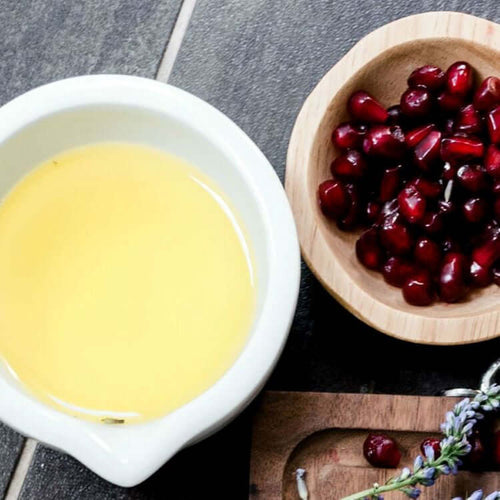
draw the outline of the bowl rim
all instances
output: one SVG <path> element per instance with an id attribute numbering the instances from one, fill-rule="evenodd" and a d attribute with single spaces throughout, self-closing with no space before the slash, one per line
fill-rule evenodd
<path id="1" fill-rule="evenodd" d="M 361 39 L 324 75 L 305 101 L 296 119 L 288 146 L 285 181 L 285 187 L 295 217 L 303 259 L 324 288 L 351 313 L 370 326 L 390 336 L 415 343 L 441 345 L 467 344 L 494 338 L 500 335 L 500 307 L 467 317 L 424 317 L 421 308 L 415 308 L 415 313 L 396 309 L 376 299 L 352 280 L 343 266 L 332 254 L 325 236 L 316 221 L 316 200 L 309 195 L 307 179 L 315 144 L 316 133 L 333 98 L 352 76 L 373 60 L 389 49 L 411 42 L 441 38 L 460 39 L 497 50 L 500 45 L 500 24 L 460 12 L 438 11 L 413 15 L 390 22 L 373 31 Z M 454 338 L 453 333 L 458 327 L 463 333 L 461 340 Z"/>
<path id="2" fill-rule="evenodd" d="M 233 121 L 202 99 L 173 86 L 145 78 L 121 75 L 94 75 L 69 78 L 44 85 L 19 96 L 0 108 L 0 146 L 14 133 L 48 115 L 79 107 L 102 105 L 138 106 L 149 111 L 159 112 L 194 129 L 223 152 L 248 184 L 265 227 L 268 284 L 260 312 L 257 316 L 253 334 L 234 364 L 216 383 L 192 401 L 161 418 L 143 423 L 121 426 L 105 425 L 74 418 L 33 399 L 0 377 L 0 420 L 23 434 L 70 454 L 106 480 L 127 487 L 140 483 L 156 471 L 181 448 L 210 434 L 236 416 L 257 394 L 270 374 L 284 346 L 294 314 L 298 296 L 300 275 L 300 254 L 294 220 L 281 183 L 271 165 L 256 145 Z"/>

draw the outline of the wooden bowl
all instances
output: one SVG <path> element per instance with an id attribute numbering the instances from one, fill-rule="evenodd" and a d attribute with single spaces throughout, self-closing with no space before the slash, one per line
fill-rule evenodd
<path id="1" fill-rule="evenodd" d="M 354 248 L 357 234 L 342 232 L 322 215 L 317 202 L 317 186 L 331 176 L 329 166 L 336 153 L 330 139 L 333 128 L 339 123 L 347 119 L 346 104 L 348 97 L 354 90 L 363 89 L 371 93 L 387 106 L 397 103 L 406 86 L 407 77 L 415 67 L 431 63 L 445 68 L 456 60 L 467 60 L 476 69 L 478 78 L 500 74 L 500 25 L 465 14 L 448 12 L 432 12 L 404 18 L 381 27 L 358 42 L 322 79 L 306 100 L 298 116 L 292 134 L 287 155 L 286 190 L 293 210 L 304 260 L 326 289 L 353 314 L 374 328 L 395 337 L 417 343 L 440 344 L 465 344 L 493 338 L 500 334 L 500 288 L 495 285 L 471 293 L 466 300 L 455 304 L 437 303 L 428 307 L 414 307 L 405 302 L 399 289 L 386 284 L 379 273 L 369 271 L 360 265 L 356 258 Z"/>

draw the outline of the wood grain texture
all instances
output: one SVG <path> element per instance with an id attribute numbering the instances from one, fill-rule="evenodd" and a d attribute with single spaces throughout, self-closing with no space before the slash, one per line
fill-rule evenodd
<path id="1" fill-rule="evenodd" d="M 500 334 L 500 288 L 494 285 L 471 293 L 467 300 L 456 304 L 437 303 L 431 306 L 421 308 L 409 305 L 404 300 L 400 290 L 385 283 L 380 274 L 368 271 L 359 264 L 354 254 L 354 243 L 358 234 L 342 232 L 322 215 L 316 200 L 317 185 L 331 176 L 329 166 L 336 152 L 330 140 L 332 130 L 338 123 L 347 120 L 346 104 L 348 97 L 354 90 L 364 89 L 376 96 L 386 107 L 395 103 L 406 87 L 406 79 L 413 68 L 430 63 L 445 67 L 457 60 L 467 60 L 476 68 L 478 79 L 493 74 L 500 74 L 500 25 L 461 13 L 427 13 L 401 19 L 376 30 L 356 44 L 323 78 L 306 100 L 295 124 L 289 146 L 287 159 L 286 188 L 298 228 L 303 257 L 327 290 L 355 315 L 378 330 L 408 341 L 433 344 L 462 344 L 493 338 Z"/>
<path id="2" fill-rule="evenodd" d="M 369 467 L 362 454 L 362 444 L 368 432 L 382 430 L 397 440 L 402 454 L 400 467 L 411 466 L 423 439 L 429 436 L 438 436 L 439 426 L 445 414 L 456 402 L 456 398 L 347 394 L 269 392 L 264 394 L 254 421 L 250 473 L 251 479 L 250 498 L 272 500 L 285 499 L 298 500 L 294 471 L 300 466 L 307 471 L 306 481 L 311 500 L 328 499 L 337 499 L 370 487 L 375 482 L 382 484 L 394 474 L 394 470 Z M 458 477 L 442 477 L 436 486 L 422 495 L 422 500 L 448 499 L 481 487 L 490 492 L 500 487 L 500 473 L 489 470 L 481 474 L 463 471 Z M 385 499 L 401 498 L 401 494 L 386 494 Z"/>

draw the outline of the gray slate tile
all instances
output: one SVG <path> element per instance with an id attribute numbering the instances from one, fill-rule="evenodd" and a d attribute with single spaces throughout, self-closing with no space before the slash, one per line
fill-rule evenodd
<path id="1" fill-rule="evenodd" d="M 120 73 L 154 77 L 167 41 L 171 32 L 181 4 L 181 0 L 92 0 L 78 1 L 56 0 L 0 0 L 0 22 L 1 26 L 0 41 L 0 104 L 27 90 L 45 83 L 66 77 L 92 73 Z"/>
<path id="2" fill-rule="evenodd" d="M 15 468 L 24 442 L 24 438 L 9 428 L 0 423 L 0 498 L 3 498 L 9 484 L 11 476 Z"/>

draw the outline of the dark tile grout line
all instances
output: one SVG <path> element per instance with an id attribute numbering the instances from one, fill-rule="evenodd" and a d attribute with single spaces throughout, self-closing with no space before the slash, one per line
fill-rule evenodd
<path id="1" fill-rule="evenodd" d="M 171 73 L 178 53 L 182 43 L 189 24 L 190 19 L 194 10 L 196 0 L 183 0 L 175 23 L 159 64 L 155 79 L 162 82 L 166 83 Z M 4 500 L 17 500 L 21 492 L 27 474 L 35 453 L 38 442 L 32 438 L 26 438 L 22 448 L 14 471 L 11 477 Z"/>

